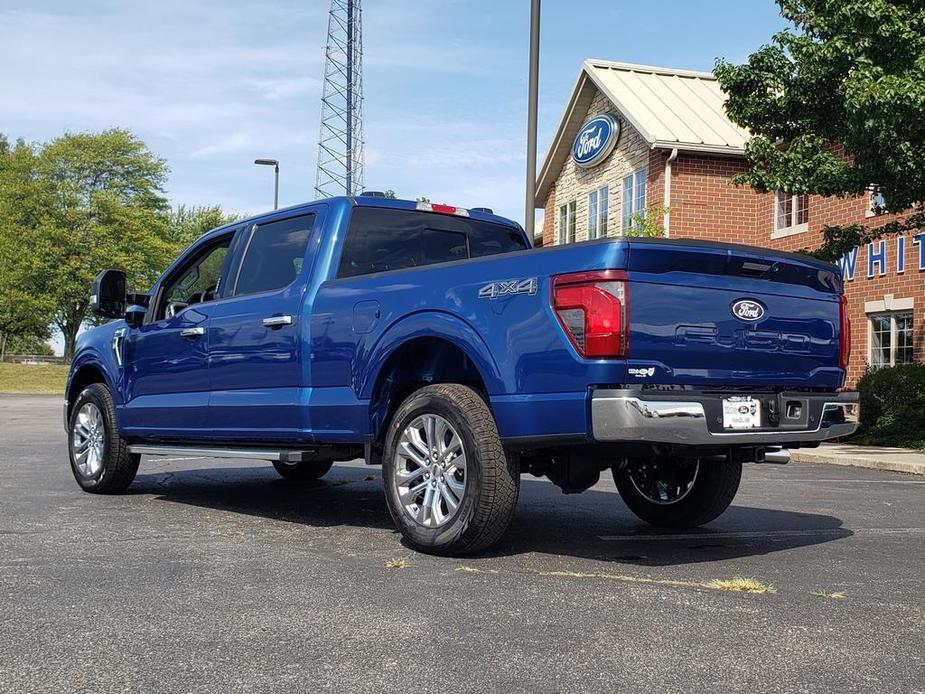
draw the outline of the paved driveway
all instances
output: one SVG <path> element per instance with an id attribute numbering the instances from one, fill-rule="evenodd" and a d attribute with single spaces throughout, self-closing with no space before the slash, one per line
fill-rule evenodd
<path id="1" fill-rule="evenodd" d="M 51 398 L 0 396 L 0 689 L 4 692 L 408 692 L 560 691 L 565 692 L 914 692 L 925 690 L 925 480 L 892 473 L 813 465 L 748 466 L 734 507 L 707 528 L 694 532 L 653 532 L 624 509 L 609 477 L 581 496 L 565 496 L 547 482 L 525 476 L 513 529 L 496 552 L 475 558 L 444 559 L 420 555 L 404 547 L 392 527 L 381 493 L 380 470 L 357 463 L 337 465 L 321 483 L 300 487 L 282 481 L 269 464 L 198 459 L 145 461 L 128 494 L 107 498 L 80 492 L 67 466 L 59 402 Z M 702 585 L 737 576 L 754 577 L 777 588 L 767 595 L 727 592 Z M 404 560 L 404 568 L 385 568 L 390 560 Z"/>

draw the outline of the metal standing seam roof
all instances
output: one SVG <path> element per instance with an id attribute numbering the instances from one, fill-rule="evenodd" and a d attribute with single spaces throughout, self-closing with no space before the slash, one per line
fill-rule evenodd
<path id="1" fill-rule="evenodd" d="M 594 95 L 594 87 L 601 91 L 624 117 L 652 147 L 742 156 L 750 133 L 732 123 L 725 114 L 724 105 L 726 98 L 713 75 L 709 73 L 599 60 L 589 59 L 584 62 L 570 99 L 543 164 L 537 186 L 537 206 L 541 206 L 548 193 L 548 189 L 568 155 L 574 138 L 580 128 Z"/>

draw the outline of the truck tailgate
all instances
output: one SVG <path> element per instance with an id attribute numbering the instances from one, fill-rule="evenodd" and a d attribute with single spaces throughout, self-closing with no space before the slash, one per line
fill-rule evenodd
<path id="1" fill-rule="evenodd" d="M 835 267 L 804 256 L 742 246 L 722 246 L 708 242 L 633 240 L 628 243 L 627 270 L 630 281 L 628 382 L 655 384 L 689 385 L 702 388 L 712 386 L 837 388 L 842 385 L 844 373 L 840 365 L 841 314 L 840 309 L 841 279 Z"/>

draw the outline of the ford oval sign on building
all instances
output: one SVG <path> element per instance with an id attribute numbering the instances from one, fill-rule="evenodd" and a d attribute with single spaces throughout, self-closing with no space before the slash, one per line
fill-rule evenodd
<path id="1" fill-rule="evenodd" d="M 577 134 L 572 147 L 572 160 L 580 167 L 587 168 L 595 166 L 603 161 L 613 150 L 620 136 L 621 128 L 621 122 L 609 115 L 602 114 L 593 117 L 584 123 Z"/>

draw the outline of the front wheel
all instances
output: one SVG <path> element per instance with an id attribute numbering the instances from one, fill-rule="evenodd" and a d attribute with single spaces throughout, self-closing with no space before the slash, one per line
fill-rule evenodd
<path id="1" fill-rule="evenodd" d="M 619 493 L 630 510 L 641 519 L 653 525 L 669 528 L 692 528 L 708 523 L 723 513 L 733 501 L 740 482 L 742 466 L 740 462 L 705 460 L 640 460 L 629 461 L 625 467 L 613 470 L 614 479 Z"/>
<path id="2" fill-rule="evenodd" d="M 425 387 L 415 392 L 399 407 L 390 423 L 384 445 L 383 476 L 388 506 L 396 525 L 408 543 L 420 551 L 445 555 L 460 555 L 483 550 L 495 543 L 507 529 L 515 509 L 519 488 L 519 472 L 516 459 L 506 457 L 491 411 L 483 398 L 471 388 L 458 384 L 439 384 Z"/>
<path id="3" fill-rule="evenodd" d="M 108 388 L 99 382 L 84 389 L 77 398 L 70 415 L 68 445 L 71 468 L 75 479 L 85 492 L 110 494 L 123 492 L 135 478 L 141 456 L 129 452 L 127 443 L 118 433 L 113 399 Z"/>

